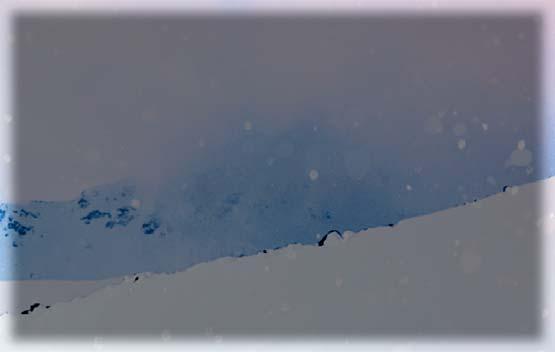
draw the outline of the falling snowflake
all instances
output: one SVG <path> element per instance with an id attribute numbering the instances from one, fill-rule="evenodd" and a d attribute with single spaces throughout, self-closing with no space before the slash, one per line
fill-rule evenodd
<path id="1" fill-rule="evenodd" d="M 253 125 L 252 124 L 250 121 L 245 121 L 244 124 L 244 130 L 248 131 L 252 130 Z"/>
<path id="2" fill-rule="evenodd" d="M 525 167 L 529 167 L 532 162 L 533 158 L 532 152 L 526 148 L 526 144 L 524 140 L 520 140 L 517 142 L 517 146 L 515 150 L 513 150 L 509 158 L 504 165 L 508 166 Z"/>
<path id="3" fill-rule="evenodd" d="M 313 169 L 309 171 L 309 177 L 312 181 L 316 181 L 319 177 L 319 172 L 317 170 Z"/>
<path id="4" fill-rule="evenodd" d="M 132 199 L 131 202 L 131 206 L 136 209 L 140 207 L 141 205 L 141 201 L 137 199 Z"/>

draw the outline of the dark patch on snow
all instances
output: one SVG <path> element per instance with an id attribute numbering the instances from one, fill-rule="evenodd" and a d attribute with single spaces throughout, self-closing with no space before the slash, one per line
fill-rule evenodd
<path id="1" fill-rule="evenodd" d="M 30 308 L 21 312 L 22 315 L 27 315 L 34 311 L 34 310 L 40 306 L 40 303 L 33 303 L 30 307 Z"/>
<path id="2" fill-rule="evenodd" d="M 118 208 L 117 211 L 116 219 L 108 221 L 105 226 L 107 228 L 112 228 L 115 226 L 125 226 L 129 224 L 134 218 L 134 215 L 132 214 L 135 210 L 134 208 L 128 207 L 121 207 L 123 208 Z"/>
<path id="3" fill-rule="evenodd" d="M 88 207 L 90 203 L 86 198 L 82 197 L 78 200 L 79 207 L 83 209 Z"/>
<path id="4" fill-rule="evenodd" d="M 342 238 L 342 234 L 339 231 L 335 230 L 330 230 L 332 231 L 328 231 L 328 233 L 318 242 L 318 246 L 320 247 L 324 246 L 327 239 L 329 235 L 336 233 L 340 238 Z"/>
<path id="5" fill-rule="evenodd" d="M 38 213 L 34 213 L 30 211 L 28 211 L 24 209 L 20 209 L 19 212 L 15 211 L 14 212 L 14 213 L 18 213 L 20 216 L 25 217 L 31 217 L 35 219 L 37 219 L 39 215 Z"/>
<path id="6" fill-rule="evenodd" d="M 33 227 L 31 226 L 26 226 L 22 224 L 18 221 L 10 217 L 9 218 L 9 222 L 7 226 L 8 229 L 12 230 L 21 236 L 25 235 L 33 229 Z"/>
<path id="7" fill-rule="evenodd" d="M 151 220 L 143 224 L 142 227 L 144 234 L 145 234 L 149 235 L 154 233 L 160 226 L 160 224 L 158 220 L 156 219 L 151 219 Z"/>
<path id="8" fill-rule="evenodd" d="M 98 210 L 93 210 L 95 211 L 92 211 L 85 216 L 80 219 L 86 224 L 90 224 L 92 220 L 103 218 L 108 217 L 106 218 L 111 218 L 111 214 L 108 212 L 102 212 Z"/>

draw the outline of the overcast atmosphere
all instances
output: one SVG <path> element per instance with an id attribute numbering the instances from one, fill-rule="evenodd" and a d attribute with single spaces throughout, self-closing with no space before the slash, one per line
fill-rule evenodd
<path id="1" fill-rule="evenodd" d="M 85 188 L 131 177 L 153 186 L 178 173 L 190 174 L 192 160 L 215 154 L 231 159 L 242 158 L 238 145 L 251 137 L 270 136 L 275 143 L 294 143 L 287 135 L 295 131 L 306 144 L 325 143 L 325 150 L 309 153 L 306 168 L 317 155 L 335 149 L 352 154 L 345 167 L 355 163 L 368 165 L 351 173 L 379 172 L 399 183 L 399 189 L 424 177 L 427 188 L 438 182 L 454 192 L 460 184 L 486 188 L 488 175 L 498 184 L 521 182 L 539 171 L 533 160 L 517 160 L 516 171 L 505 166 L 521 140 L 525 148 L 537 156 L 538 72 L 539 50 L 537 20 L 532 17 L 505 19 L 501 17 L 454 18 L 394 17 L 306 17 L 139 17 L 79 16 L 65 17 L 24 15 L 15 19 L 16 105 L 17 198 L 49 200 L 75 198 Z M 264 137 L 255 148 L 274 149 Z M 272 172 L 269 165 L 260 164 L 258 172 Z M 275 158 L 273 149 L 264 158 Z M 317 170 L 324 178 L 328 170 Z"/>

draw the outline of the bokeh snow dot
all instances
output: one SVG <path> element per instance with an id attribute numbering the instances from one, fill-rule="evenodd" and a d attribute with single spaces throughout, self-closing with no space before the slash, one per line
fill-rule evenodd
<path id="1" fill-rule="evenodd" d="M 312 181 L 316 181 L 319 177 L 319 172 L 317 170 L 313 169 L 309 171 L 309 177 Z"/>
<path id="2" fill-rule="evenodd" d="M 248 131 L 252 130 L 252 126 L 253 127 L 251 122 L 249 121 L 245 121 L 244 126 L 244 130 Z"/>
<path id="3" fill-rule="evenodd" d="M 131 199 L 131 205 L 132 207 L 137 209 L 138 208 L 141 206 L 141 201 L 137 199 L 133 199 L 132 201 Z"/>
<path id="4" fill-rule="evenodd" d="M 461 150 L 465 149 L 466 147 L 466 140 L 464 139 L 459 139 L 457 143 L 458 148 Z"/>
<path id="5" fill-rule="evenodd" d="M 526 144 L 524 140 L 519 140 L 517 143 L 516 149 L 511 152 L 509 158 L 506 162 L 506 166 L 525 167 L 529 167 L 532 162 L 533 158 L 532 152 L 526 148 Z"/>

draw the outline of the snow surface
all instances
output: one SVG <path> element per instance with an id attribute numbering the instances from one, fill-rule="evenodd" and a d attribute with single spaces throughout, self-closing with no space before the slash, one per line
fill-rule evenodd
<path id="1" fill-rule="evenodd" d="M 123 278 L 113 278 L 115 279 L 97 280 L 62 281 L 54 280 L 35 280 L 13 281 L 0 281 L 0 315 L 7 313 L 18 314 L 27 309 L 33 304 L 37 302 L 42 302 L 42 306 L 51 305 L 55 303 L 71 301 L 77 297 L 84 297 L 99 289 L 109 285 L 121 282 Z M 18 297 L 13 297 L 15 292 Z"/>
<path id="2" fill-rule="evenodd" d="M 359 233 L 345 232 L 343 238 L 331 235 L 324 245 L 290 245 L 281 249 L 242 258 L 223 258 L 173 274 L 145 274 L 127 277 L 121 284 L 108 286 L 86 297 L 54 305 L 48 309 L 41 305 L 29 314 L 14 317 L 15 334 L 23 338 L 44 337 L 124 337 L 130 335 L 141 337 L 197 337 L 222 338 L 226 336 L 329 337 L 348 336 L 353 338 L 399 336 L 428 337 L 501 337 L 533 339 L 541 337 L 542 301 L 540 229 L 553 230 L 545 225 L 554 217 L 551 213 L 540 214 L 542 186 L 555 194 L 555 178 L 519 187 L 509 188 L 505 192 L 471 204 L 404 221 L 395 226 L 370 229 Z"/>

